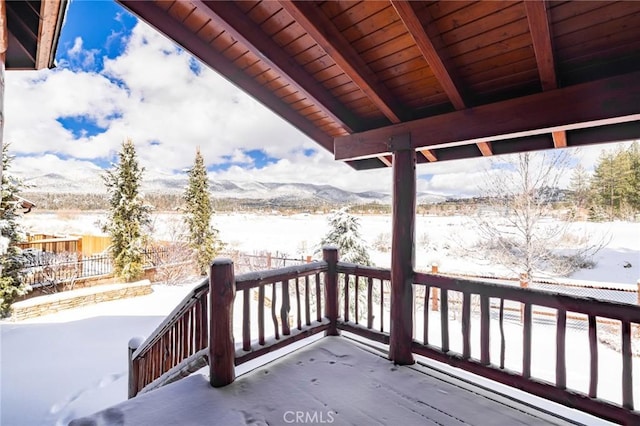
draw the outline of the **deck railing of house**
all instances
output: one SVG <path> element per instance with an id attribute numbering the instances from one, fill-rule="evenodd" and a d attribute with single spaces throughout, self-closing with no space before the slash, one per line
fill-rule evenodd
<path id="1" fill-rule="evenodd" d="M 625 424 L 639 424 L 640 412 L 634 410 L 631 335 L 634 328 L 640 327 L 640 307 L 621 303 L 607 302 L 531 289 L 440 276 L 435 274 L 413 273 L 413 283 L 417 296 L 408 310 L 416 308 L 414 320 L 424 323 L 422 336 L 403 343 L 415 353 L 603 418 Z M 210 292 L 204 283 L 196 288 L 132 356 L 133 371 L 130 375 L 130 397 L 154 387 L 152 382 L 165 384 L 184 374 L 196 354 L 208 364 L 212 386 L 223 386 L 235 381 L 235 366 L 323 330 L 328 335 L 337 335 L 343 330 L 386 344 L 395 344 L 388 330 L 391 303 L 389 291 L 391 272 L 385 269 L 338 262 L 336 249 L 324 249 L 323 261 L 235 277 L 231 260 L 217 260 L 211 266 Z M 620 323 L 621 339 L 622 403 L 618 404 L 598 398 L 598 326 L 603 321 Z M 555 335 L 556 359 L 554 384 L 532 376 L 532 319 L 534 306 L 556 311 Z M 579 314 L 587 315 L 590 358 L 589 371 L 589 392 L 585 393 L 567 387 L 567 361 L 573 355 L 566 342 L 567 319 Z M 512 371 L 505 367 L 505 353 L 508 342 L 504 333 L 505 302 L 522 304 L 522 371 Z M 471 304 L 479 299 L 480 359 L 472 358 L 471 333 Z M 435 287 L 440 293 L 438 339 L 431 339 L 429 322 L 430 298 Z M 492 312 L 498 323 L 500 339 L 499 362 L 492 362 L 490 343 Z M 461 294 L 461 319 L 456 332 L 452 326 L 449 295 Z M 234 334 L 242 338 L 236 343 L 234 339 L 233 306 L 241 308 L 241 331 Z M 452 331 L 462 335 L 462 353 L 456 353 L 449 346 Z M 205 311 L 207 292 L 210 298 L 210 317 Z M 265 321 L 266 309 L 270 310 L 270 322 Z M 185 338 L 195 344 L 181 343 Z"/>
<path id="2" fill-rule="evenodd" d="M 154 381 L 161 386 L 189 373 L 184 370 L 192 370 L 198 366 L 202 367 L 206 365 L 206 352 L 208 345 L 209 308 L 208 304 L 210 287 L 209 280 L 205 279 L 193 289 L 144 342 L 134 338 L 129 343 L 129 389 L 128 393 L 130 398 L 136 395 L 145 387 L 150 390 Z"/>

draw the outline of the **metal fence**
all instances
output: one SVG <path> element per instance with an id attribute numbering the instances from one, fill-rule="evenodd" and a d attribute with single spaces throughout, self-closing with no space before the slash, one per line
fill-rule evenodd
<path id="1" fill-rule="evenodd" d="M 74 253 L 57 253 L 41 252 L 37 255 L 24 256 L 25 267 L 21 270 L 21 282 L 34 288 L 43 287 L 75 282 L 80 279 L 110 274 L 113 272 L 113 262 L 110 254 L 101 254 L 79 257 Z M 144 269 L 158 266 L 166 262 L 169 250 L 163 247 L 160 247 L 143 251 Z"/>

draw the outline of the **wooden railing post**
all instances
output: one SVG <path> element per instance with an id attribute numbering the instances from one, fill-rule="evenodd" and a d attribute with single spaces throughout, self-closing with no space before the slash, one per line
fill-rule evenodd
<path id="1" fill-rule="evenodd" d="M 330 322 L 329 327 L 326 331 L 325 336 L 336 336 L 340 334 L 337 328 L 338 310 L 338 276 L 337 272 L 338 252 L 337 247 L 333 246 L 327 246 L 323 248 L 323 260 L 327 262 L 328 266 L 324 282 L 325 304 L 325 310 L 324 315 Z"/>
<path id="2" fill-rule="evenodd" d="M 392 236 L 391 284 L 391 317 L 389 351 L 389 357 L 395 364 L 406 365 L 413 364 L 414 360 L 412 351 L 413 331 L 413 281 L 415 261 L 416 178 L 416 151 L 412 149 L 409 135 L 399 135 L 391 138 L 389 144 L 393 152 L 393 191 Z"/>
<path id="3" fill-rule="evenodd" d="M 210 313 L 209 358 L 210 384 L 215 387 L 220 387 L 232 383 L 235 379 L 235 349 L 233 331 L 233 304 L 235 296 L 235 280 L 232 260 L 221 258 L 213 261 L 210 268 Z"/>
<path id="4" fill-rule="evenodd" d="M 438 311 L 439 309 L 438 305 L 439 293 L 439 289 L 435 287 L 431 287 L 431 310 L 434 311 Z M 434 274 L 438 274 L 439 270 L 438 269 L 438 265 L 434 263 L 432 266 L 431 273 Z"/>
<path id="5" fill-rule="evenodd" d="M 132 357 L 133 353 L 140 347 L 144 340 L 142 337 L 134 337 L 129 340 L 128 345 L 128 398 L 130 399 L 136 396 L 138 392 L 139 384 L 139 360 Z"/>
<path id="6" fill-rule="evenodd" d="M 521 288 L 527 288 L 529 287 L 529 283 L 528 274 L 526 273 L 522 273 L 520 274 L 519 283 Z M 525 305 L 521 303 L 520 316 L 521 323 L 524 323 L 524 313 Z"/>

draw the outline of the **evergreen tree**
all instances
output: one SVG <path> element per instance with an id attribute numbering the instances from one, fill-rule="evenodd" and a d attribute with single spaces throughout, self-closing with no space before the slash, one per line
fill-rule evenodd
<path id="1" fill-rule="evenodd" d="M 628 176 L 628 192 L 626 196 L 627 202 L 635 213 L 640 212 L 640 145 L 638 141 L 634 141 L 629 148 L 627 152 L 629 159 L 628 161 L 630 170 Z"/>
<path id="2" fill-rule="evenodd" d="M 619 214 L 624 203 L 625 196 L 629 191 L 628 184 L 629 186 L 630 167 L 627 155 L 620 150 L 614 153 L 603 151 L 596 166 L 592 180 L 592 189 L 593 203 L 607 210 L 610 221 Z"/>
<path id="3" fill-rule="evenodd" d="M 211 226 L 211 220 L 213 212 L 209 191 L 209 186 L 207 172 L 202 155 L 197 149 L 194 165 L 189 171 L 189 182 L 184 195 L 184 200 L 186 204 L 186 221 L 188 226 L 189 240 L 190 247 L 195 251 L 197 264 L 201 274 L 206 275 L 210 263 L 221 249 L 222 245 L 218 236 L 218 231 Z"/>
<path id="4" fill-rule="evenodd" d="M 573 171 L 569 184 L 569 189 L 573 192 L 572 197 L 574 203 L 577 208 L 585 208 L 587 203 L 590 189 L 589 175 L 585 168 L 580 163 Z"/>
<path id="5" fill-rule="evenodd" d="M 12 159 L 8 154 L 8 145 L 2 145 L 2 165 L 1 186 L 2 184 L 0 207 L 0 317 L 8 314 L 11 303 L 19 296 L 25 294 L 28 288 L 21 283 L 20 272 L 23 266 L 16 243 L 20 241 L 20 229 L 16 207 L 18 196 L 22 188 L 22 182 L 8 174 L 9 169 Z"/>
<path id="6" fill-rule="evenodd" d="M 143 254 L 147 238 L 145 227 L 150 224 L 150 207 L 145 205 L 140 190 L 141 181 L 144 169 L 139 166 L 134 144 L 131 140 L 126 140 L 122 145 L 119 155 L 119 163 L 114 165 L 103 177 L 109 198 L 110 209 L 104 231 L 110 235 L 112 243 L 110 249 L 114 264 L 114 272 L 116 276 L 127 281 L 135 280 L 142 275 L 144 263 Z"/>
<path id="7" fill-rule="evenodd" d="M 340 260 L 345 262 L 363 265 L 372 265 L 367 249 L 367 245 L 360 235 L 360 225 L 357 218 L 348 213 L 348 206 L 336 211 L 328 219 L 330 229 L 321 241 L 317 254 L 324 245 L 333 245 L 337 246 Z"/>

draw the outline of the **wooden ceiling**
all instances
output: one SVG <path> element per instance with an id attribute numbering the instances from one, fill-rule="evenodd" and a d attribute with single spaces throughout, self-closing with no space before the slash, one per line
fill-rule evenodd
<path id="1" fill-rule="evenodd" d="M 331 152 L 359 169 L 391 166 L 393 150 L 411 148 L 420 151 L 419 162 L 431 162 L 640 138 L 640 1 L 431 1 L 427 2 L 385 1 L 177 1 L 169 0 L 141 1 L 120 0 L 121 4 L 145 20 Z"/>
<path id="2" fill-rule="evenodd" d="M 5 52 L 5 65 L 7 70 L 31 70 L 54 67 L 54 58 L 58 40 L 67 5 L 67 0 L 19 1 L 15 0 L 11 1 L 0 0 L 0 52 Z"/>

